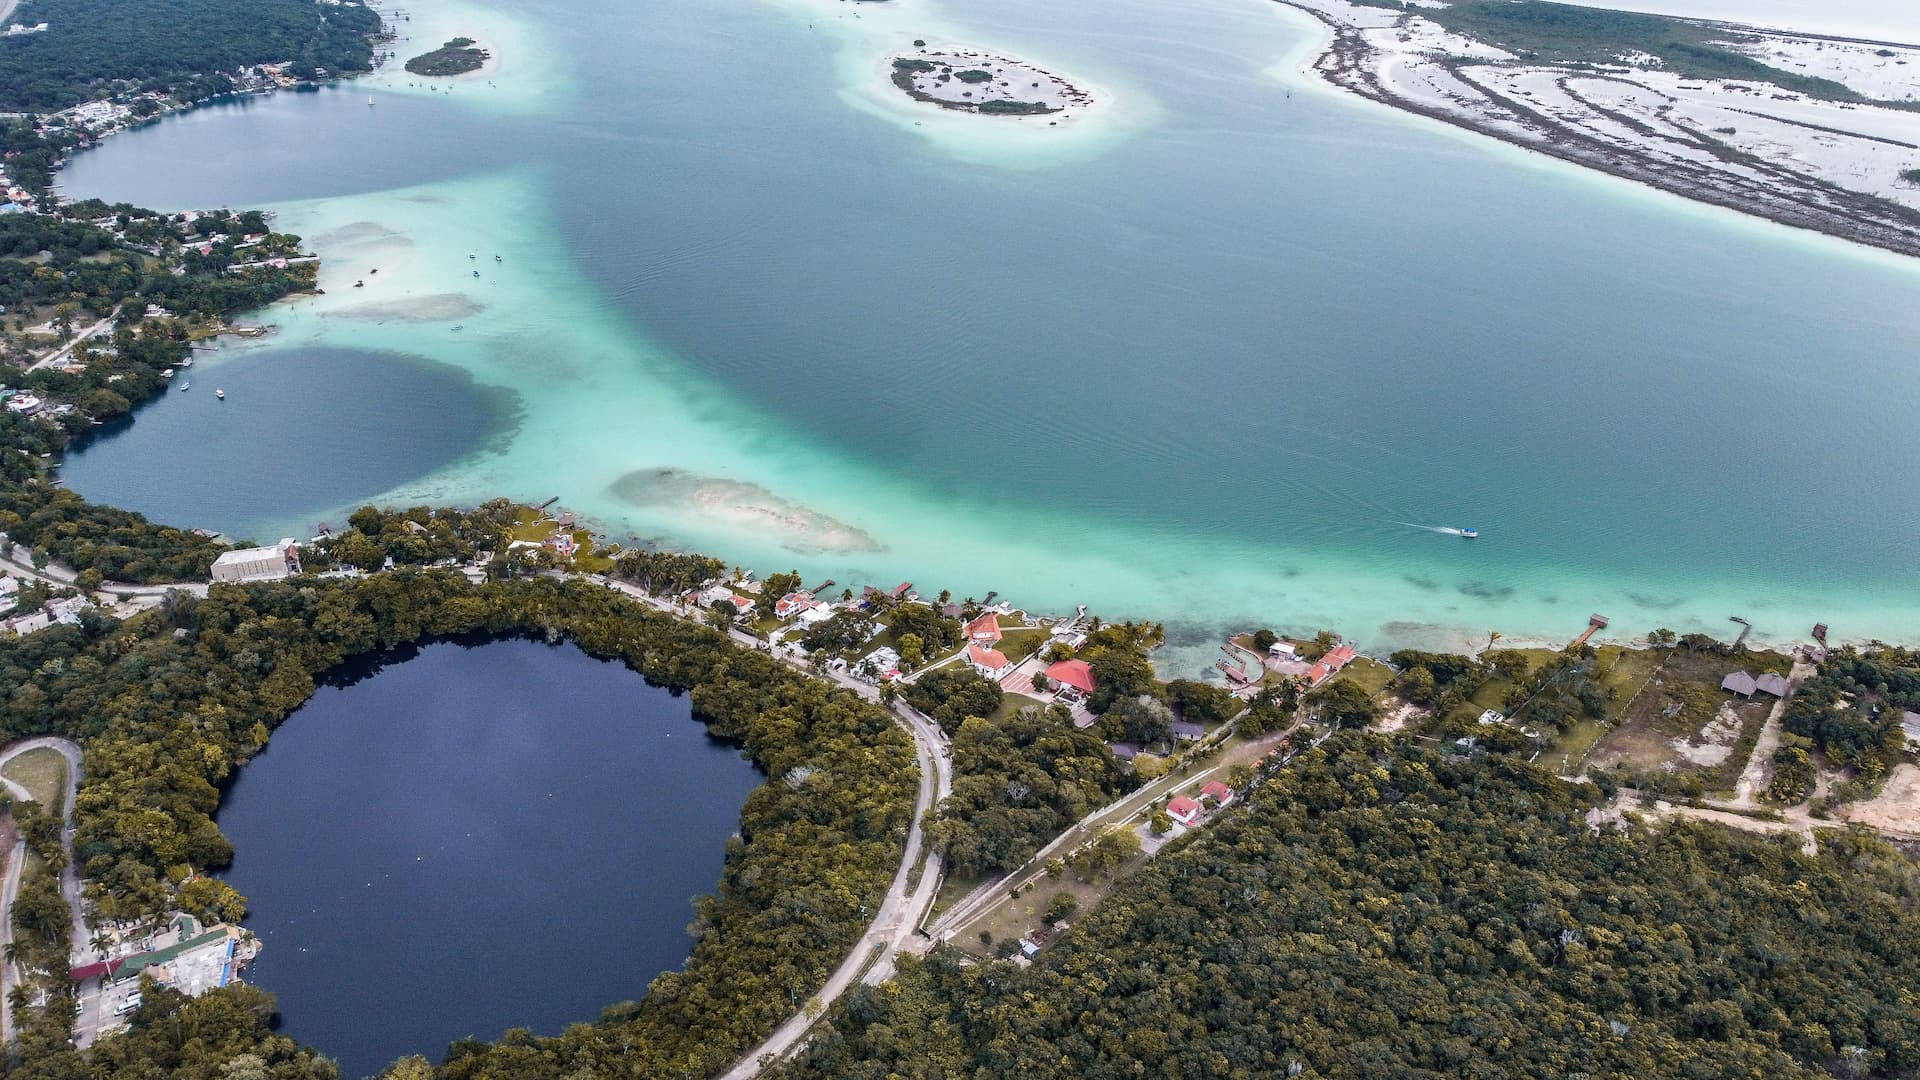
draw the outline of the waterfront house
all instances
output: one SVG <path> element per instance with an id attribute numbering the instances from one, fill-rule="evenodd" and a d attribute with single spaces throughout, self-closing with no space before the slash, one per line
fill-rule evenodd
<path id="1" fill-rule="evenodd" d="M 975 644 L 968 644 L 966 651 L 967 663 L 978 673 L 997 682 L 1012 670 L 1012 663 L 1003 653 Z"/>
<path id="2" fill-rule="evenodd" d="M 1000 641 L 1003 635 L 999 625 L 997 613 L 989 612 L 981 615 L 965 626 L 965 634 L 968 640 L 977 645 L 983 646 L 991 646 Z"/>
<path id="3" fill-rule="evenodd" d="M 1173 820 L 1184 826 L 1192 827 L 1203 814 L 1204 808 L 1201 803 L 1189 797 L 1181 796 L 1170 800 L 1166 807 L 1166 811 Z"/>
<path id="4" fill-rule="evenodd" d="M 1775 673 L 1764 673 L 1754 680 L 1756 692 L 1768 694 L 1778 698 L 1785 698 L 1791 689 L 1786 677 Z"/>
<path id="5" fill-rule="evenodd" d="M 716 584 L 700 592 L 697 598 L 699 607 L 708 608 L 717 603 L 732 601 L 734 593 L 725 586 Z"/>
<path id="6" fill-rule="evenodd" d="M 1356 650 L 1350 645 L 1343 644 L 1331 650 L 1307 670 L 1306 678 L 1310 687 L 1317 687 L 1329 679 L 1355 658 Z"/>
<path id="7" fill-rule="evenodd" d="M 1268 647 L 1269 656 L 1275 659 L 1282 660 L 1294 659 L 1297 654 L 1296 646 L 1290 642 L 1282 641 L 1277 641 Z"/>
<path id="8" fill-rule="evenodd" d="M 733 606 L 736 619 L 744 619 L 750 617 L 756 608 L 753 601 L 740 595 L 729 593 L 728 600 Z"/>
<path id="9" fill-rule="evenodd" d="M 775 602 L 774 615 L 783 620 L 797 615 L 802 612 L 817 606 L 817 600 L 812 594 L 804 590 L 797 590 L 787 594 Z"/>
<path id="10" fill-rule="evenodd" d="M 1728 674 L 1721 683 L 1721 689 L 1743 697 L 1751 697 L 1757 689 L 1757 683 L 1753 676 L 1741 669 Z"/>
<path id="11" fill-rule="evenodd" d="M 1045 673 L 1048 679 L 1059 687 L 1059 695 L 1070 700 L 1076 700 L 1080 697 L 1091 694 L 1094 688 L 1093 677 L 1090 666 L 1084 661 L 1072 659 L 1057 662 L 1049 666 Z"/>
<path id="12" fill-rule="evenodd" d="M 1203 797 L 1211 797 L 1220 808 L 1231 804 L 1234 800 L 1234 793 L 1228 785 L 1219 781 L 1213 781 L 1203 786 L 1201 793 Z"/>
<path id="13" fill-rule="evenodd" d="M 233 550 L 222 553 L 214 562 L 211 569 L 211 581 L 232 583 L 283 579 L 301 572 L 297 542 L 290 538 L 283 538 L 277 545 Z"/>

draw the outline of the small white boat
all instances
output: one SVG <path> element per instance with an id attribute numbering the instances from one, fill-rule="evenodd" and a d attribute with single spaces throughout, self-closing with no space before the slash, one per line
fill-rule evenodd
<path id="1" fill-rule="evenodd" d="M 162 371 L 162 377 L 169 380 L 173 378 L 176 372 L 173 369 L 170 368 Z"/>
<path id="2" fill-rule="evenodd" d="M 224 388 L 216 388 L 215 395 L 217 399 L 224 400 L 225 397 Z"/>
<path id="3" fill-rule="evenodd" d="M 1471 527 L 1466 527 L 1458 530 L 1460 537 L 1471 539 L 1479 537 L 1479 529 Z"/>
<path id="4" fill-rule="evenodd" d="M 191 389 L 191 385 L 190 381 L 183 381 L 179 388 L 180 391 L 184 392 Z"/>
<path id="5" fill-rule="evenodd" d="M 454 324 L 450 329 L 451 332 L 457 332 L 463 329 L 463 324 Z"/>

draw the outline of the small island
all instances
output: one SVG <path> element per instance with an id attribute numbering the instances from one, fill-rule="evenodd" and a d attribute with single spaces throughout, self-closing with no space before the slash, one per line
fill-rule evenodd
<path id="1" fill-rule="evenodd" d="M 440 48 L 408 60 L 404 66 L 407 72 L 425 76 L 450 76 L 470 73 L 481 68 L 490 55 L 489 51 L 476 47 L 475 40 L 464 37 L 455 37 Z"/>
<path id="2" fill-rule="evenodd" d="M 929 48 L 917 40 L 918 54 L 891 59 L 892 82 L 914 100 L 937 105 L 941 108 L 989 115 L 1022 116 L 1064 113 L 1073 107 L 1091 105 L 1093 96 L 1064 78 L 1028 63 L 973 50 L 954 48 Z"/>

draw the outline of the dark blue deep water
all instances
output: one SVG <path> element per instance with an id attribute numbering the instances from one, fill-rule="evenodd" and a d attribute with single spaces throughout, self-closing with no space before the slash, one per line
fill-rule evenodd
<path id="1" fill-rule="evenodd" d="M 470 1036 L 491 1040 L 512 1026 L 547 1034 L 595 1017 L 607 1004 L 641 997 L 653 976 L 681 966 L 690 948 L 691 897 L 714 889 L 743 802 L 760 778 L 734 747 L 708 737 L 683 697 L 652 686 L 622 665 L 595 660 L 574 647 L 507 639 L 474 646 L 444 642 L 351 671 L 290 716 L 263 754 L 241 770 L 218 819 L 238 851 L 228 878 L 252 902 L 247 924 L 266 944 L 247 980 L 278 995 L 283 1031 L 339 1060 L 344 1077 L 361 1077 L 408 1053 L 439 1060 L 449 1041 Z"/>

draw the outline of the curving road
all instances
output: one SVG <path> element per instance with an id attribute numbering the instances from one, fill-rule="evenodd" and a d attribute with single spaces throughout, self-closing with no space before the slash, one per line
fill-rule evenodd
<path id="1" fill-rule="evenodd" d="M 14 743 L 0 751 L 0 767 L 26 751 L 43 748 L 57 750 L 67 762 L 67 783 L 63 801 L 62 845 L 67 856 L 67 864 L 61 874 L 61 889 L 73 918 L 72 949 L 79 953 L 88 947 L 88 930 L 82 914 L 81 887 L 73 856 L 75 825 L 74 811 L 81 769 L 82 755 L 79 746 L 68 740 L 55 737 L 37 737 Z M 26 856 L 25 840 L 18 840 L 9 856 L 4 877 L 0 882 L 0 948 L 13 941 L 11 914 Z M 14 964 L 0 962 L 0 1042 L 11 1041 L 11 1009 L 6 1007 L 7 996 L 19 976 Z M 32 800 L 31 793 L 15 782 L 0 778 L 14 799 Z"/>
<path id="2" fill-rule="evenodd" d="M 940 852 L 927 850 L 922 827 L 933 809 L 951 793 L 951 761 L 946 738 L 932 720 L 908 706 L 896 702 L 888 710 L 913 739 L 920 776 L 916 801 L 902 857 L 893 880 L 867 930 L 821 988 L 765 1040 L 722 1073 L 717 1080 L 748 1080 L 793 1049 L 829 1007 L 859 980 L 874 985 L 891 975 L 895 955 L 909 949 L 938 892 L 943 868 Z M 684 618 L 696 618 L 699 613 L 651 595 L 631 584 L 602 576 L 571 575 L 590 579 L 660 611 Z M 880 703 L 879 688 L 839 671 L 813 672 L 778 651 L 773 655 L 811 675 L 826 679 L 871 702 Z M 728 634 L 738 645 L 758 649 L 761 641 L 731 626 Z"/>

